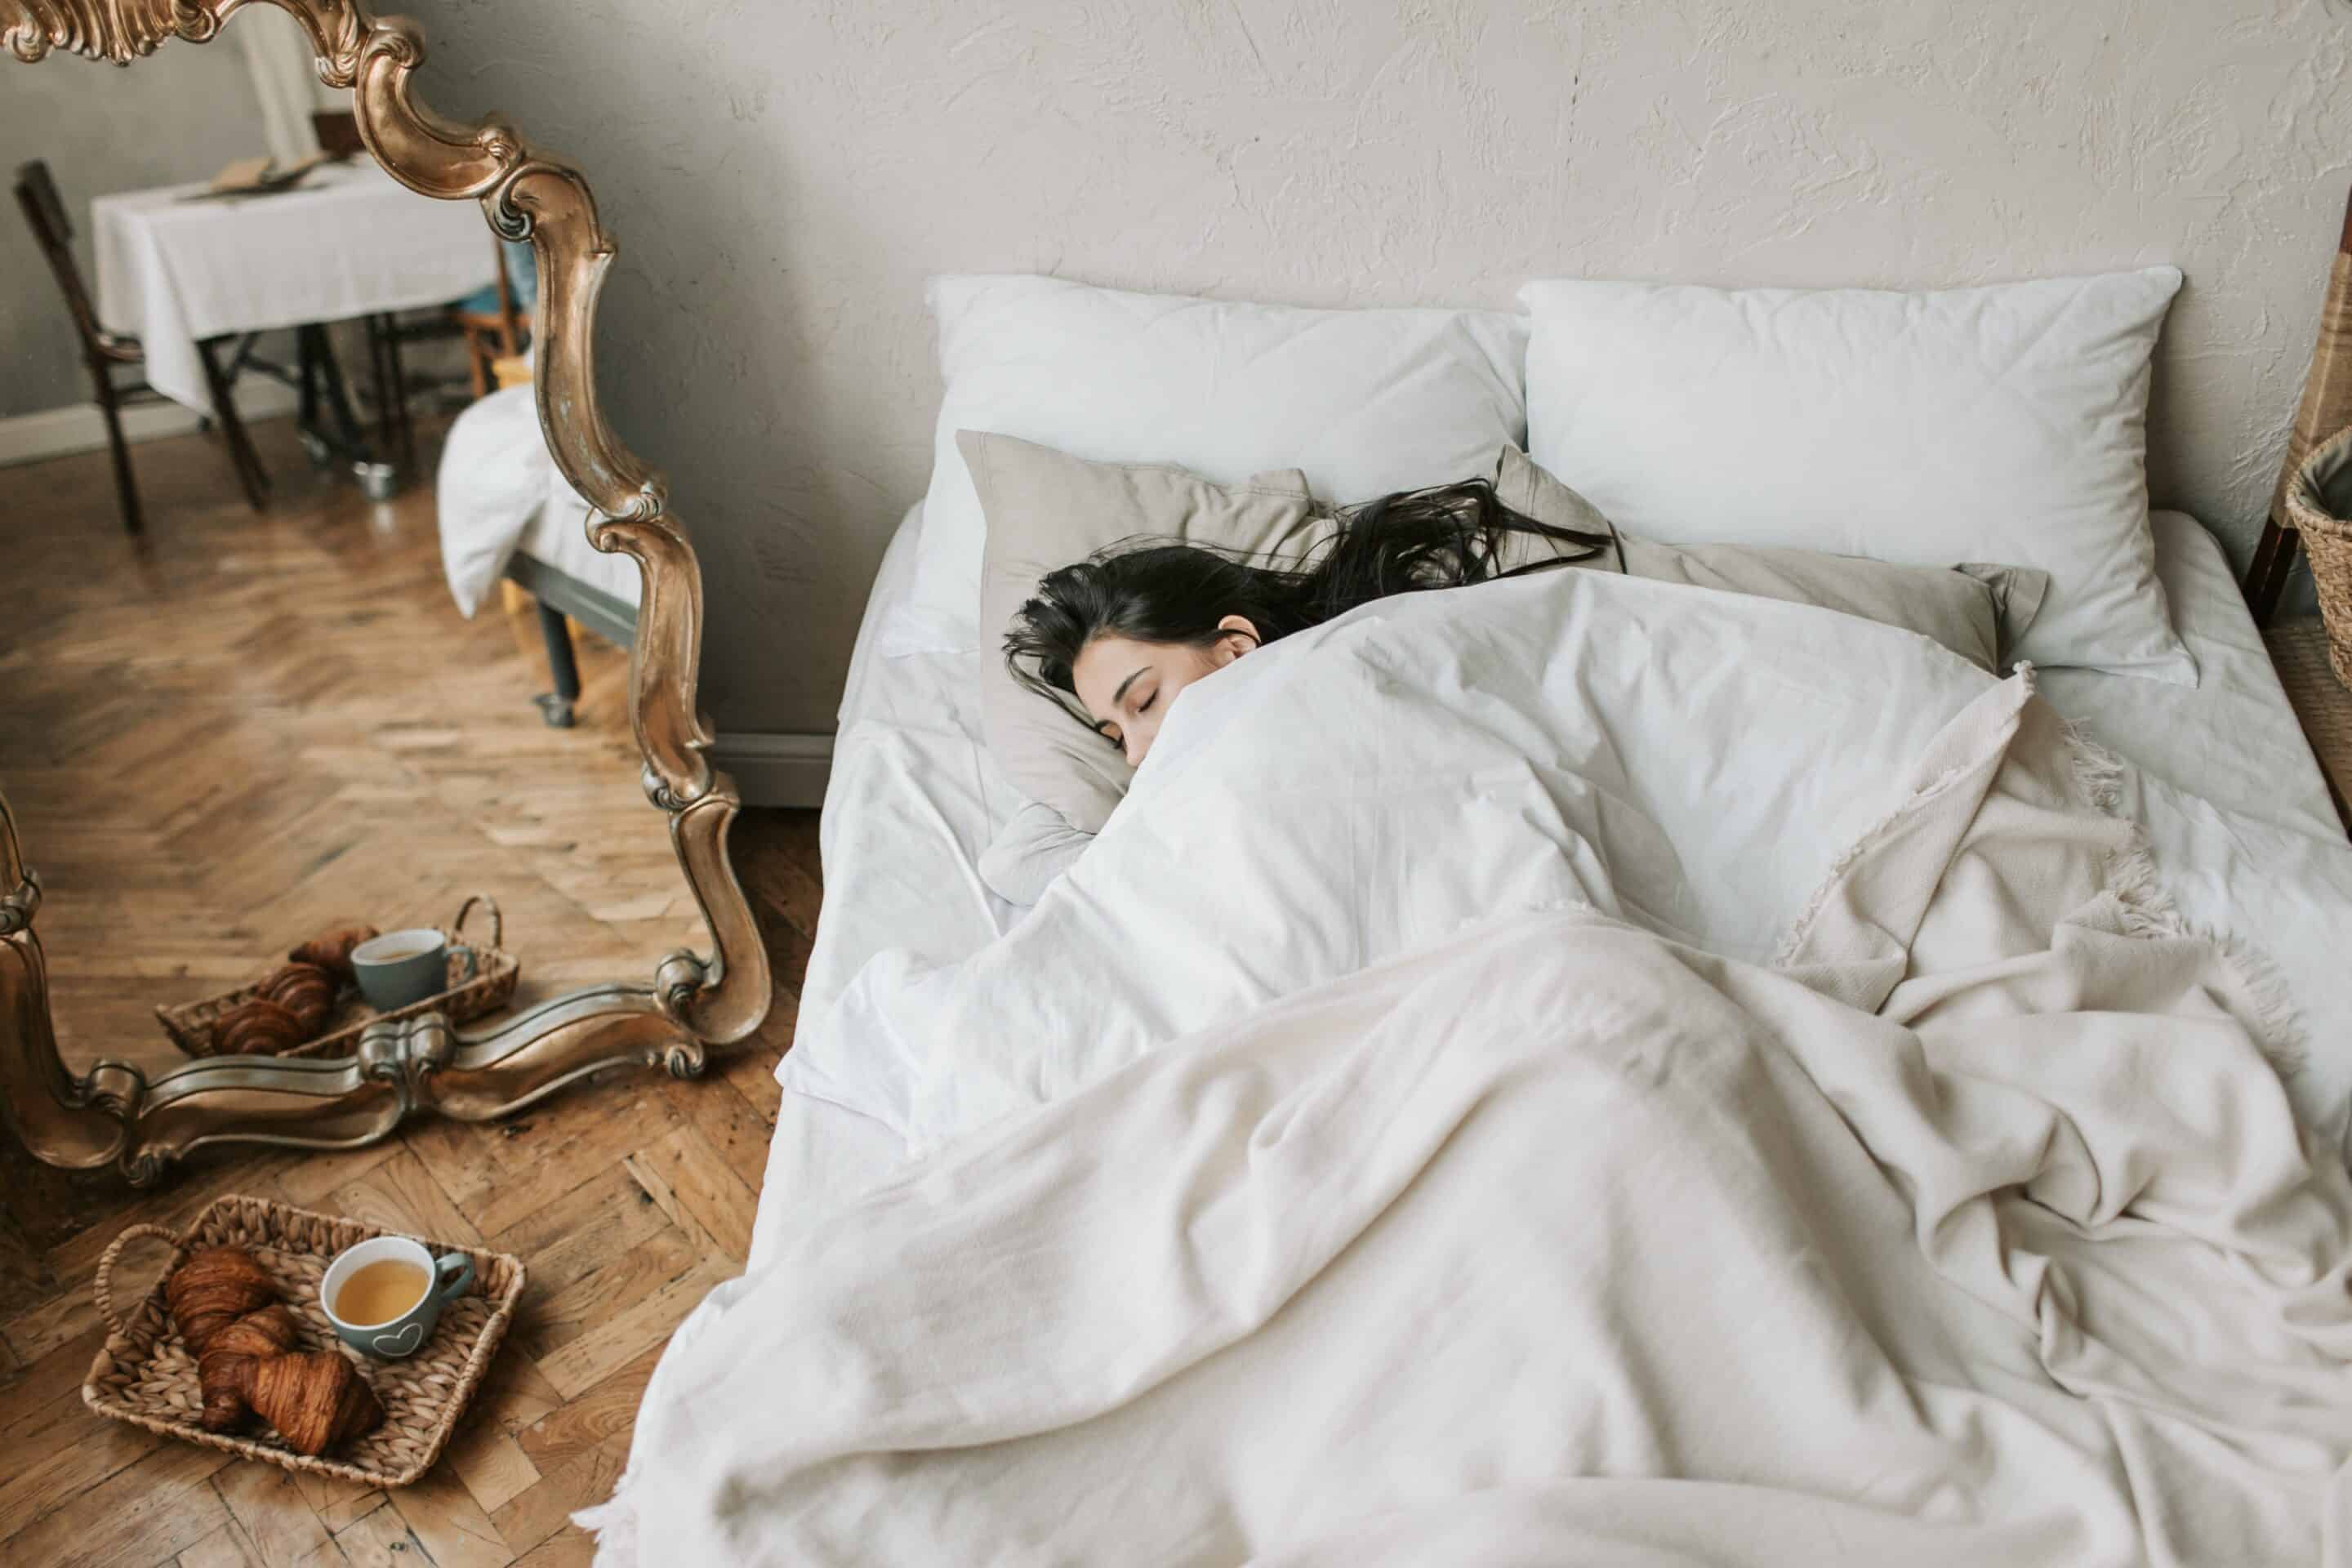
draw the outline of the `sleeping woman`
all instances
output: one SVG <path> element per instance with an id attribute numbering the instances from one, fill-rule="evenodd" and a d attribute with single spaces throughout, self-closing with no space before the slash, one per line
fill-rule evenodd
<path id="1" fill-rule="evenodd" d="M 1171 705 L 1188 686 L 1259 647 L 1393 594 L 1476 584 L 1598 556 L 1614 548 L 1613 535 L 1547 524 L 1504 505 L 1488 479 L 1384 496 L 1341 510 L 1317 548 L 1297 563 L 1252 559 L 1207 546 L 1163 539 L 1132 539 L 1046 574 L 1014 616 L 1003 641 L 1007 663 L 1019 681 L 1095 730 L 1133 766 L 1143 763 Z M 1091 840 L 1048 806 L 1032 804 L 1017 814 L 979 861 L 982 879 L 1014 904 L 1032 904 Z"/>
<path id="2" fill-rule="evenodd" d="M 1007 663 L 1023 684 L 1064 706 L 1074 697 L 1087 721 L 1134 766 L 1145 760 L 1169 709 L 1186 687 L 1260 647 L 1393 594 L 1472 584 L 1594 557 L 1613 547 L 1612 535 L 1548 525 L 1504 505 L 1489 479 L 1483 479 L 1385 496 L 1339 511 L 1320 547 L 1299 564 L 1257 563 L 1202 545 L 1148 538 L 1129 541 L 1047 574 L 1017 613 L 1003 640 Z"/>

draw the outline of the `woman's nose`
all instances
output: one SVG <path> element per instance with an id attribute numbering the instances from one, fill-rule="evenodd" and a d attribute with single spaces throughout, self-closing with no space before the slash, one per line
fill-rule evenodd
<path id="1" fill-rule="evenodd" d="M 1126 759 L 1131 768 L 1139 766 L 1150 745 L 1150 736 L 1134 736 L 1128 739 L 1125 743 Z"/>

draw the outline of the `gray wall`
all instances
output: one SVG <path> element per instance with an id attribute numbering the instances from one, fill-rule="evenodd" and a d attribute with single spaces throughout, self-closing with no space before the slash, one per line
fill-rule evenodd
<path id="1" fill-rule="evenodd" d="M 34 68 L 0 59 L 0 163 L 11 185 L 17 163 L 35 157 L 47 159 L 71 216 L 85 281 L 96 289 L 88 242 L 89 205 L 94 195 L 209 177 L 233 158 L 267 153 L 247 65 L 233 44 L 225 39 L 200 48 L 174 43 L 129 71 L 57 53 Z M 76 337 L 51 275 L 11 198 L 0 215 L 0 418 L 88 402 L 90 395 Z"/>
<path id="2" fill-rule="evenodd" d="M 938 388 L 920 284 L 934 270 L 1037 269 L 1109 284 L 1321 304 L 1508 303 L 1519 280 L 1544 274 L 1792 284 L 1945 285 L 2175 261 L 2189 275 L 2163 349 L 2153 416 L 2157 495 L 2205 517 L 2242 553 L 2258 525 L 2301 377 L 2352 163 L 2347 29 L 2322 0 L 2188 6 L 2176 0 L 828 0 L 782 6 L 740 0 L 405 0 L 435 42 L 425 90 L 445 110 L 506 108 L 530 135 L 583 161 L 623 249 L 605 296 L 600 353 L 614 425 L 670 479 L 708 572 L 707 700 L 724 730 L 826 729 L 866 588 L 890 526 L 926 484 Z"/>

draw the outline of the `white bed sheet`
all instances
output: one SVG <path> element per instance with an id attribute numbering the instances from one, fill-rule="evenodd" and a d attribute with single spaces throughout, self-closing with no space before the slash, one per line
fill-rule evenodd
<path id="1" fill-rule="evenodd" d="M 919 516 L 911 510 L 896 532 L 875 582 L 847 680 L 821 835 L 828 895 L 800 1001 L 803 1019 L 827 1009 L 872 952 L 895 945 L 942 963 L 971 952 L 1000 933 L 1017 911 L 991 893 L 977 873 L 978 857 L 1023 799 L 994 768 L 979 739 L 978 652 L 878 657 L 873 631 L 912 589 Z M 2188 917 L 2218 927 L 2250 875 L 2292 889 L 2297 843 L 2342 833 L 2320 771 L 2286 700 L 2218 542 L 2185 513 L 2155 514 L 2158 567 L 2179 629 L 2201 668 L 2199 688 L 2076 670 L 2046 672 L 2042 689 L 2059 710 L 2135 765 L 2133 808 L 2155 821 L 2156 858 Z M 767 1217 L 786 1204 L 850 1196 L 889 1174 L 904 1157 L 898 1137 L 867 1117 L 786 1090 L 754 1224 L 751 1267 L 766 1262 Z"/>

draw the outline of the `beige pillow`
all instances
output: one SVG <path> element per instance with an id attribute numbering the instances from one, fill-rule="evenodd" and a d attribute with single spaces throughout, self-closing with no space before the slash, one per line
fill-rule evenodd
<path id="1" fill-rule="evenodd" d="M 1058 708 L 1019 682 L 1004 665 L 1002 635 L 1044 575 L 1131 536 L 1162 536 L 1255 553 L 1304 554 L 1324 524 L 1299 470 L 1275 470 L 1235 484 L 1216 484 L 1181 468 L 1159 465 L 1096 463 L 1008 436 L 961 430 L 956 437 L 987 521 L 979 615 L 985 640 L 981 707 L 986 742 L 1009 779 L 1034 800 L 1055 808 L 1074 828 L 1098 832 L 1125 792 L 1133 773 L 1117 749 L 1088 727 L 1076 703 Z"/>
<path id="2" fill-rule="evenodd" d="M 1085 834 L 1100 831 L 1133 773 L 1119 752 L 1089 728 L 1077 706 L 1045 700 L 1013 677 L 1002 656 L 1002 634 L 1043 575 L 1136 535 L 1177 539 L 1257 554 L 1299 557 L 1318 542 L 1329 524 L 1297 470 L 1271 471 L 1229 486 L 1165 465 L 1096 463 L 1008 436 L 961 430 L 956 437 L 987 520 L 979 622 L 990 639 L 982 672 L 982 708 L 986 743 L 1011 782 Z M 1916 567 L 1799 551 L 1727 545 L 1685 549 L 1633 539 L 1515 447 L 1501 448 L 1492 476 L 1503 502 L 1541 522 L 1617 537 L 1617 549 L 1578 564 L 1764 597 L 1808 603 L 1920 632 L 1987 669 L 1996 669 L 2004 629 L 2013 637 L 2038 605 L 2047 575 L 2023 569 Z M 1570 551 L 1539 536 L 1519 535 L 1503 552 L 1506 571 Z M 2011 630 L 2003 624 L 2003 605 L 2022 617 Z"/>
<path id="3" fill-rule="evenodd" d="M 2032 622 L 2048 588 L 2049 574 L 2036 569 L 1970 563 L 1949 568 L 1909 565 L 1787 548 L 1737 545 L 1678 546 L 1651 542 L 1614 529 L 1588 501 L 1514 447 L 1500 451 L 1495 479 L 1499 500 L 1540 522 L 1588 531 L 1615 532 L 1618 552 L 1577 563 L 1647 578 L 1819 606 L 1917 632 L 1991 673 L 2002 668 L 2004 654 Z M 1550 548 L 1541 538 L 1523 535 L 1517 560 L 1507 552 L 1507 565 L 1535 558 Z"/>

